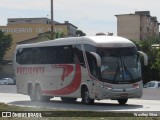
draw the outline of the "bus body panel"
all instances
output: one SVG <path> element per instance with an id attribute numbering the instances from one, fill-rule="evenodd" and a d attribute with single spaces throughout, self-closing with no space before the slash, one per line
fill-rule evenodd
<path id="1" fill-rule="evenodd" d="M 17 93 L 28 94 L 28 84 L 31 83 L 34 87 L 37 83 L 41 85 L 43 95 L 58 96 L 65 96 L 69 94 L 70 94 L 70 97 L 80 97 L 80 89 L 82 81 L 84 81 L 85 84 L 85 79 L 88 78 L 85 73 L 87 73 L 86 69 L 85 69 L 79 65 L 74 65 L 66 64 L 68 65 L 63 64 L 59 65 L 43 65 L 45 66 L 39 65 L 29 65 L 25 66 L 17 67 L 17 72 L 16 76 L 17 82 Z"/>
<path id="2" fill-rule="evenodd" d="M 107 99 L 105 98 L 109 99 L 113 99 L 128 98 L 140 98 L 142 95 L 142 86 L 141 88 L 142 84 L 142 81 L 132 84 L 116 85 L 112 84 L 108 84 L 108 83 L 102 86 L 101 89 L 101 94 L 102 92 L 101 96 L 101 99 Z M 136 88 L 134 87 L 134 84 L 138 85 L 140 87 Z M 109 86 L 113 86 L 111 88 L 107 87 Z"/>

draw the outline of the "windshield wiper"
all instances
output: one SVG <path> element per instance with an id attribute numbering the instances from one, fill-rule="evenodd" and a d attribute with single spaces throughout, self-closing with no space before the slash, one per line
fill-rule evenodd
<path id="1" fill-rule="evenodd" d="M 119 60 L 118 61 L 118 65 L 116 69 L 116 75 L 115 73 L 113 81 L 115 81 L 118 74 L 119 71 L 120 73 L 120 69 Z"/>
<path id="2" fill-rule="evenodd" d="M 125 80 L 125 78 L 124 74 L 128 74 L 131 79 L 132 80 L 133 80 L 133 76 L 132 75 L 125 64 L 120 55 L 119 59 L 120 57 L 120 60 L 122 68 L 122 72 L 123 80 Z M 116 70 L 116 74 L 114 75 L 114 79 L 113 80 L 115 81 L 119 71 L 120 74 L 120 64 L 118 60 L 118 65 Z"/>
<path id="3" fill-rule="evenodd" d="M 132 75 L 125 64 L 123 60 L 123 64 L 125 73 L 127 72 L 131 79 L 132 80 L 133 80 L 133 76 Z M 123 73 L 124 73 L 124 72 L 123 71 Z M 123 75 L 124 77 L 124 74 Z"/>

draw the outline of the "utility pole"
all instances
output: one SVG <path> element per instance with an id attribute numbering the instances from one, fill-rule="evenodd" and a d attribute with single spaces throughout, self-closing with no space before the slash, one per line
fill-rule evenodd
<path id="1" fill-rule="evenodd" d="M 51 39 L 54 39 L 54 25 L 53 12 L 53 0 L 51 0 Z"/>

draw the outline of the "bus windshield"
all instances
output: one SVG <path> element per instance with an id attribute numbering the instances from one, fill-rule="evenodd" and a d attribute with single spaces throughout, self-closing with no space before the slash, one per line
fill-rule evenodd
<path id="1" fill-rule="evenodd" d="M 128 83 L 133 83 L 141 80 L 141 67 L 139 57 L 137 51 L 135 47 L 129 47 L 125 48 L 104 48 L 100 50 L 100 54 L 102 63 L 101 70 L 101 77 L 103 82 L 116 83 L 123 83 L 121 84 Z"/>

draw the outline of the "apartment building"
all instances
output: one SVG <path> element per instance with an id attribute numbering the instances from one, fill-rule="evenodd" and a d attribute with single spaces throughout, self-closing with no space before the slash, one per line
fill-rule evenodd
<path id="1" fill-rule="evenodd" d="M 136 11 L 135 14 L 125 14 L 115 15 L 117 18 L 117 35 L 120 36 L 133 40 L 143 40 L 157 36 L 159 36 L 159 22 L 157 21 L 157 17 L 153 16 L 150 15 L 150 11 Z"/>

